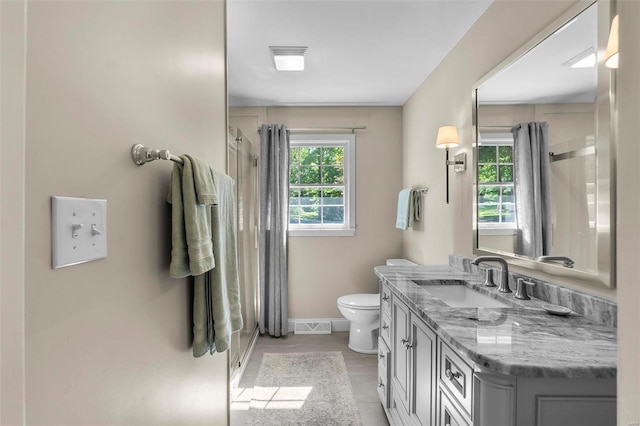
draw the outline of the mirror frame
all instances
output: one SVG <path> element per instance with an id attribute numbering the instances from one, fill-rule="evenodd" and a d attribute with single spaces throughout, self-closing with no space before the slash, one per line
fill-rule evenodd
<path id="1" fill-rule="evenodd" d="M 609 34 L 610 23 L 616 13 L 615 0 L 582 0 L 562 15 L 494 68 L 474 85 L 472 96 L 472 124 L 474 161 L 473 206 L 473 252 L 477 255 L 500 255 L 512 265 L 545 273 L 555 276 L 574 279 L 597 286 L 611 288 L 615 288 L 616 180 L 616 154 L 615 145 L 617 129 L 617 112 L 615 98 L 615 71 L 605 67 L 603 58 Z M 558 264 L 540 262 L 525 256 L 479 247 L 478 224 L 478 162 L 479 134 L 478 117 L 477 90 L 481 85 L 519 59 L 571 20 L 596 2 L 598 3 L 597 22 L 597 40 L 598 46 L 596 114 L 596 162 L 597 166 L 596 179 L 597 202 L 596 215 L 596 227 L 597 273 L 571 269 Z"/>

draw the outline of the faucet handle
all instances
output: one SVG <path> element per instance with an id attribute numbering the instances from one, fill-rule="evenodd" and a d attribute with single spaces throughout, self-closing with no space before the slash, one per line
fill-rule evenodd
<path id="1" fill-rule="evenodd" d="M 496 287 L 496 285 L 493 280 L 493 269 L 487 268 L 486 271 L 486 278 L 484 284 L 485 287 Z"/>
<path id="2" fill-rule="evenodd" d="M 527 281 L 523 278 L 518 278 L 517 281 L 516 292 L 514 296 L 516 298 L 522 300 L 530 300 L 530 298 L 527 293 L 527 285 L 535 286 L 535 283 L 528 281 Z"/>

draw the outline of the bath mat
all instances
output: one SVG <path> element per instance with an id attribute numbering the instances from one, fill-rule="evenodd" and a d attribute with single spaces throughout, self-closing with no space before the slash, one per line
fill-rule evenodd
<path id="1" fill-rule="evenodd" d="M 358 426 L 362 424 L 353 394 L 342 353 L 337 351 L 331 352 L 286 353 L 265 353 L 258 372 L 249 409 L 247 425 L 293 425 L 344 426 L 351 425 Z"/>

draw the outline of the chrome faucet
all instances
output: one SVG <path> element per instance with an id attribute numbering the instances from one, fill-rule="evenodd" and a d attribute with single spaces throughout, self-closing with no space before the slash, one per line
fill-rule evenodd
<path id="1" fill-rule="evenodd" d="M 504 293 L 508 293 L 512 292 L 509 286 L 508 279 L 508 264 L 503 258 L 495 256 L 479 256 L 472 260 L 470 264 L 477 265 L 484 262 L 496 262 L 500 264 L 501 268 L 501 278 L 500 283 L 498 287 L 498 291 Z"/>
<path id="2" fill-rule="evenodd" d="M 574 264 L 573 260 L 568 257 L 564 256 L 555 256 L 548 255 L 544 256 L 541 256 L 537 258 L 538 261 L 545 262 L 561 262 L 565 267 L 569 268 L 573 268 Z"/>

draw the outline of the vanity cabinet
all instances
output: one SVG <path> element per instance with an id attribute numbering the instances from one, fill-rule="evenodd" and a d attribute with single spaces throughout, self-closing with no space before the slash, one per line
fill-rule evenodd
<path id="1" fill-rule="evenodd" d="M 380 325 L 390 327 L 380 332 L 378 360 L 378 393 L 391 425 L 400 426 L 564 426 L 571 424 L 586 426 L 616 426 L 616 378 L 546 378 L 518 377 L 487 371 L 454 349 L 444 340 L 411 308 L 385 284 L 381 283 L 381 298 L 386 296 L 387 300 L 381 302 Z"/>
<path id="2" fill-rule="evenodd" d="M 389 408 L 392 418 L 422 426 L 430 426 L 435 424 L 435 378 L 436 334 L 399 299 L 392 298 L 391 305 L 390 385 L 392 402 Z"/>

